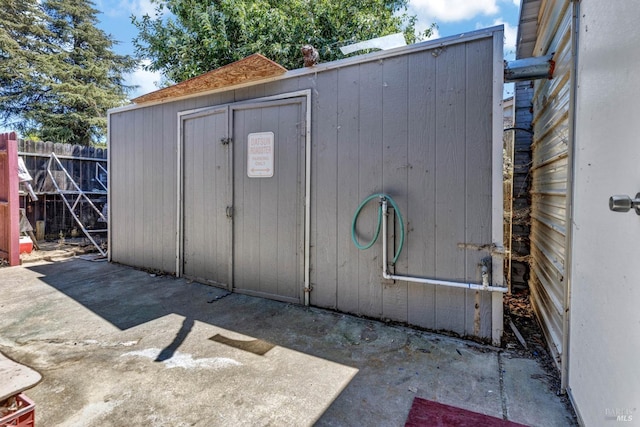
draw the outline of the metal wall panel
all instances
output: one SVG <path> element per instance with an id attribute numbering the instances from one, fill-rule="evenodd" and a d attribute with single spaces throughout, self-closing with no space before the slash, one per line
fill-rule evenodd
<path id="1" fill-rule="evenodd" d="M 553 80 L 537 80 L 534 85 L 533 106 L 533 119 L 534 141 L 532 145 L 532 174 L 531 241 L 532 273 L 529 281 L 533 306 L 540 320 L 550 348 L 558 364 L 562 350 L 562 341 L 565 282 L 565 263 L 567 196 L 567 149 L 569 134 L 569 115 L 571 60 L 571 3 L 567 0 L 559 2 L 550 2 L 540 11 L 537 43 L 534 49 L 534 55 L 544 55 L 555 52 L 556 67 Z"/>
<path id="2" fill-rule="evenodd" d="M 310 260 L 311 304 L 356 314 L 405 322 L 422 327 L 490 338 L 496 325 L 492 325 L 492 298 L 488 293 L 382 280 L 381 240 L 368 251 L 357 251 L 350 238 L 351 219 L 360 201 L 373 193 L 386 192 L 396 200 L 404 217 L 407 232 L 405 248 L 395 268 L 396 273 L 452 280 L 480 282 L 480 260 L 491 255 L 492 244 L 503 244 L 491 234 L 494 228 L 502 229 L 501 218 L 492 209 L 493 157 L 499 152 L 494 149 L 494 127 L 503 122 L 493 117 L 502 111 L 495 86 L 503 84 L 494 64 L 501 61 L 502 29 L 496 28 L 436 42 L 428 42 L 391 52 L 361 56 L 313 70 L 294 70 L 281 80 L 149 107 L 111 113 L 111 142 L 115 172 L 123 173 L 112 186 L 114 242 L 112 260 L 175 273 L 177 219 L 176 208 L 176 182 L 177 113 L 194 108 L 229 104 L 305 89 L 311 89 L 311 209 Z M 139 156 L 159 149 L 158 170 L 135 175 L 124 171 Z M 362 210 L 357 231 L 364 239 L 373 232 L 377 205 L 372 203 Z M 135 227 L 141 227 L 141 237 L 146 233 L 159 234 L 155 243 L 162 248 L 147 248 L 127 238 Z M 157 195 L 142 202 L 134 200 L 145 185 L 154 186 Z M 145 209 L 151 220 L 139 219 L 136 208 Z M 128 137 L 141 126 L 147 131 L 138 133 L 135 142 Z M 390 237 L 397 245 L 398 235 L 390 228 Z M 246 255 L 234 247 L 234 257 Z M 148 259 L 139 252 L 154 251 Z"/>

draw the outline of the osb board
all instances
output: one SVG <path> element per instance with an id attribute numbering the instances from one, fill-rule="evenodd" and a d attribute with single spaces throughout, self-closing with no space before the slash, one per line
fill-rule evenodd
<path id="1" fill-rule="evenodd" d="M 132 100 L 133 103 L 139 104 L 170 99 L 198 93 L 211 90 L 265 79 L 278 76 L 285 73 L 287 69 L 265 57 L 256 53 L 243 59 L 216 69 L 178 84 L 143 95 Z"/>

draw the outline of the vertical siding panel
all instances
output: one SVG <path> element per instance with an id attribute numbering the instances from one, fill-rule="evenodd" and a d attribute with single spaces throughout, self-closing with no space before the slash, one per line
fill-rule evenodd
<path id="1" fill-rule="evenodd" d="M 359 155 L 359 192 L 358 203 L 368 196 L 382 191 L 382 111 L 381 104 L 383 85 L 383 66 L 381 62 L 368 62 L 360 65 L 359 109 L 360 113 Z M 381 246 L 380 242 L 366 251 L 359 251 L 358 260 L 358 279 L 359 313 L 367 316 L 378 317 L 383 316 L 382 305 L 382 267 Z M 358 235 L 362 236 L 361 243 L 372 236 L 375 226 L 378 206 L 377 202 L 372 201 L 361 213 L 358 223 Z"/>
<path id="2" fill-rule="evenodd" d="M 195 120 L 188 120 L 183 123 L 182 154 L 182 203 L 184 204 L 182 222 L 183 231 L 182 235 L 183 243 L 183 250 L 184 274 L 191 275 L 198 270 L 197 256 L 198 236 L 201 233 L 196 232 L 197 228 L 195 224 L 195 216 L 200 214 L 200 208 L 193 194 L 196 181 L 196 173 L 197 165 L 194 160 L 200 158 L 200 154 L 195 152 L 197 148 L 198 134 Z"/>
<path id="3" fill-rule="evenodd" d="M 301 244 L 303 225 L 302 194 L 301 185 L 304 181 L 303 162 L 301 155 L 304 151 L 304 147 L 298 144 L 301 134 L 300 129 L 302 125 L 302 109 L 301 104 L 287 104 L 276 108 L 278 115 L 279 146 L 276 150 L 276 156 L 274 176 L 279 190 L 277 194 L 277 264 L 276 291 L 277 295 L 299 298 L 302 286 L 301 266 L 299 262 L 303 260 L 303 248 Z M 295 191 L 287 190 L 295 187 Z M 292 123 L 291 117 L 296 118 Z"/>
<path id="4" fill-rule="evenodd" d="M 191 202 L 185 206 L 185 211 L 190 211 L 190 216 L 193 223 L 193 247 L 194 253 L 192 259 L 194 264 L 192 270 L 196 273 L 197 277 L 203 277 L 206 269 L 206 263 L 205 258 L 208 253 L 206 250 L 208 236 L 210 232 L 207 220 L 209 215 L 206 211 L 207 202 L 211 197 L 210 192 L 204 190 L 212 188 L 206 181 L 206 174 L 204 173 L 207 161 L 206 155 L 207 151 L 206 147 L 208 140 L 205 126 L 207 119 L 194 119 L 192 124 L 194 132 L 191 151 L 191 156 L 189 163 L 185 163 L 185 169 L 191 169 L 190 174 L 193 178 L 191 187 L 185 189 L 191 196 Z"/>
<path id="5" fill-rule="evenodd" d="M 122 190 L 125 197 L 123 197 L 122 216 L 124 218 L 123 227 L 124 234 L 123 239 L 125 246 L 122 251 L 125 262 L 132 265 L 136 265 L 133 256 L 133 247 L 134 243 L 131 241 L 134 235 L 134 220 L 136 213 L 135 198 L 135 193 L 134 189 L 138 184 L 135 179 L 135 156 L 134 158 L 136 140 L 135 137 L 135 131 L 139 115 L 139 111 L 135 111 L 126 121 L 126 141 L 127 147 L 122 149 L 126 151 L 122 164 L 123 166 L 120 171 L 125 177 Z"/>
<path id="6" fill-rule="evenodd" d="M 210 149 L 213 153 L 214 165 L 213 181 L 208 184 L 214 191 L 215 200 L 212 204 L 212 214 L 208 214 L 213 227 L 213 232 L 210 239 L 211 252 L 217 255 L 212 263 L 213 271 L 211 277 L 221 284 L 228 284 L 229 250 L 228 232 L 231 225 L 229 220 L 226 216 L 226 208 L 228 201 L 228 193 L 231 184 L 228 179 L 229 165 L 228 155 L 229 145 L 223 146 L 220 139 L 229 135 L 227 127 L 228 117 L 226 113 L 216 113 L 214 125 L 215 129 L 211 134 L 217 136 L 210 141 Z"/>
<path id="7" fill-rule="evenodd" d="M 186 275 L 191 275 L 195 267 L 195 229 L 193 221 L 194 212 L 197 207 L 192 196 L 195 169 L 192 162 L 195 157 L 194 153 L 197 136 L 195 130 L 195 120 L 191 119 L 182 121 L 182 185 L 183 187 L 181 200 L 183 205 L 182 220 L 182 251 L 183 273 Z"/>
<path id="8" fill-rule="evenodd" d="M 278 183 L 283 167 L 292 167 L 278 164 L 274 161 L 274 176 L 270 178 L 251 178 L 259 188 L 260 196 L 258 229 L 256 234 L 260 234 L 259 247 L 259 269 L 260 291 L 270 294 L 278 295 L 278 273 L 277 256 L 272 255 L 281 243 L 278 239 L 279 232 L 278 227 L 278 205 L 280 189 Z M 279 107 L 254 110 L 260 115 L 259 121 L 251 123 L 251 132 L 266 131 L 268 126 L 277 126 L 271 129 L 275 136 L 275 156 L 279 156 L 281 150 L 286 149 L 286 129 L 281 129 L 278 117 Z"/>
<path id="9" fill-rule="evenodd" d="M 383 184 L 384 192 L 390 195 L 394 199 L 406 221 L 408 181 L 408 132 L 407 126 L 408 114 L 408 88 L 407 84 L 408 64 L 407 56 L 400 56 L 385 60 L 383 75 L 383 96 L 382 100 L 383 120 Z M 385 318 L 406 322 L 408 309 L 407 294 L 407 281 L 386 281 L 383 285 L 383 310 Z M 394 228 L 395 221 L 389 216 L 389 263 L 393 260 L 394 249 L 399 242 L 399 224 Z M 407 252 L 403 250 L 395 266 L 390 269 L 399 274 L 407 274 Z"/>
<path id="10" fill-rule="evenodd" d="M 131 139 L 127 134 L 128 127 L 127 122 L 131 120 L 131 116 L 125 113 L 120 113 L 111 115 L 111 124 L 110 128 L 111 136 L 111 140 L 109 149 L 111 161 L 111 173 L 109 177 L 109 185 L 111 192 L 110 209 L 113 220 L 109 231 L 112 235 L 110 248 L 112 260 L 116 262 L 126 262 L 126 247 L 127 243 L 125 226 L 126 228 L 126 183 L 127 179 L 126 168 L 127 150 L 130 149 Z"/>
<path id="11" fill-rule="evenodd" d="M 411 275 L 435 277 L 435 170 L 436 166 L 435 151 L 435 128 L 436 58 L 428 52 L 427 54 L 414 54 L 409 57 L 409 74 L 408 85 L 411 89 L 408 94 L 409 108 L 408 114 L 409 132 L 409 175 L 407 199 L 407 226 L 406 247 L 408 258 L 408 270 Z M 408 322 L 426 328 L 435 329 L 435 286 L 408 282 Z"/>
<path id="12" fill-rule="evenodd" d="M 133 226 L 130 245 L 132 250 L 132 255 L 135 261 L 135 265 L 142 267 L 146 266 L 146 252 L 144 244 L 145 232 L 147 218 L 146 216 L 147 210 L 145 206 L 145 197 L 144 193 L 148 189 L 146 185 L 147 180 L 146 176 L 145 163 L 146 154 L 144 149 L 145 133 L 145 125 L 150 109 L 146 108 L 137 111 L 136 125 L 134 131 L 134 160 L 133 167 L 136 186 L 141 191 L 132 191 L 132 202 L 135 207 L 135 214 L 132 219 L 133 221 Z"/>
<path id="13" fill-rule="evenodd" d="M 465 198 L 466 202 L 465 237 L 464 242 L 478 245 L 491 244 L 492 240 L 491 216 L 492 210 L 492 99 L 493 87 L 485 83 L 492 80 L 493 67 L 492 40 L 481 40 L 466 44 L 466 127 L 466 185 Z M 465 291 L 466 318 L 465 325 L 465 334 L 484 337 L 491 337 L 491 296 L 489 292 L 473 291 Z M 481 270 L 479 266 L 483 258 L 490 256 L 490 253 L 466 249 L 466 272 L 465 279 L 470 282 L 481 283 Z M 502 274 L 502 271 L 496 271 L 496 275 Z"/>
<path id="14" fill-rule="evenodd" d="M 246 289 L 258 289 L 263 290 L 260 274 L 260 255 L 262 240 L 269 237 L 261 235 L 259 226 L 260 216 L 256 215 L 244 215 L 243 227 L 245 240 L 241 240 L 242 250 L 235 252 L 244 258 L 248 267 L 237 271 L 238 277 L 242 279 L 238 287 Z M 243 116 L 242 127 L 236 128 L 240 131 L 234 134 L 234 138 L 239 154 L 236 162 L 237 168 L 234 173 L 237 177 L 238 182 L 247 176 L 246 163 L 246 150 L 247 142 L 246 135 L 254 130 L 255 123 L 260 123 L 262 112 L 258 109 L 243 111 L 236 111 L 236 117 Z M 260 212 L 262 208 L 259 189 L 260 183 L 248 181 L 243 187 L 241 206 L 247 212 Z"/>
<path id="15" fill-rule="evenodd" d="M 359 313 L 358 291 L 358 250 L 352 242 L 350 234 L 352 215 L 359 203 L 358 184 L 358 168 L 359 154 L 358 150 L 359 90 L 359 66 L 352 66 L 339 70 L 338 75 L 338 175 L 337 197 L 338 209 L 337 225 L 338 229 L 337 275 L 338 287 L 337 308 L 342 311 Z"/>
<path id="16" fill-rule="evenodd" d="M 162 225 L 162 212 L 164 209 L 162 195 L 161 176 L 163 172 L 162 163 L 162 146 L 158 143 L 162 141 L 162 129 L 159 123 L 162 123 L 162 108 L 154 107 L 150 118 L 151 124 L 148 130 L 149 133 L 147 149 L 151 160 L 150 168 L 156 172 L 153 175 L 153 181 L 149 190 L 152 198 L 152 220 L 153 228 L 147 232 L 151 235 L 151 244 L 146 249 L 151 252 L 151 263 L 152 268 L 163 271 L 162 248 L 163 244 L 162 239 L 162 233 L 158 230 L 163 230 Z"/>
<path id="17" fill-rule="evenodd" d="M 233 122 L 231 132 L 233 136 L 233 140 L 231 149 L 233 150 L 233 170 L 232 183 L 234 214 L 232 228 L 232 269 L 233 287 L 238 288 L 244 288 L 243 283 L 245 275 L 245 271 L 235 271 L 235 257 L 240 256 L 236 254 L 246 254 L 245 243 L 240 239 L 236 238 L 236 236 L 244 235 L 245 222 L 244 217 L 240 209 L 245 209 L 244 200 L 245 195 L 244 180 L 242 178 L 246 172 L 245 144 L 241 136 L 244 131 L 245 124 L 244 115 L 239 112 L 230 111 L 233 116 Z"/>
<path id="18" fill-rule="evenodd" d="M 314 184 L 312 194 L 316 196 L 311 208 L 315 211 L 315 262 L 314 266 L 315 278 L 314 290 L 312 294 L 315 305 L 332 308 L 336 308 L 337 289 L 336 264 L 337 260 L 336 229 L 336 222 L 337 158 L 337 70 L 317 74 L 315 97 L 315 130 L 313 138 L 315 150 Z"/>
<path id="19" fill-rule="evenodd" d="M 177 196 L 177 112 L 180 111 L 181 104 L 177 103 L 155 108 L 162 108 L 163 123 L 160 126 L 164 129 L 164 137 L 157 142 L 158 148 L 163 150 L 163 158 L 161 166 L 162 175 L 158 181 L 162 183 L 163 193 L 163 214 L 162 221 L 163 249 L 163 269 L 168 272 L 175 272 L 176 266 Z"/>
<path id="20" fill-rule="evenodd" d="M 464 151 L 465 129 L 465 45 L 455 45 L 441 52 L 437 59 L 436 135 L 437 139 L 436 156 L 437 167 L 436 172 L 436 244 L 436 276 L 444 279 L 459 280 L 464 278 L 464 251 L 457 248 L 457 243 L 464 241 L 465 213 L 465 201 L 463 196 L 465 189 Z M 460 334 L 464 334 L 464 290 L 453 288 L 439 287 L 436 291 L 436 329 L 446 329 Z"/>

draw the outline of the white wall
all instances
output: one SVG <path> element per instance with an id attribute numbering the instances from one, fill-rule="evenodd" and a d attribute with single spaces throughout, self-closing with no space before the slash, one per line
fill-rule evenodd
<path id="1" fill-rule="evenodd" d="M 576 112 L 573 242 L 572 246 L 569 365 L 569 391 L 579 414 L 586 426 L 640 425 L 640 217 L 633 213 L 615 213 L 608 209 L 608 198 L 615 194 L 635 195 L 640 189 L 640 6 L 636 0 L 620 0 L 605 2 L 597 0 L 582 0 L 580 4 L 577 105 Z M 623 416 L 617 421 L 628 421 L 621 424 L 615 423 L 618 415 Z"/>

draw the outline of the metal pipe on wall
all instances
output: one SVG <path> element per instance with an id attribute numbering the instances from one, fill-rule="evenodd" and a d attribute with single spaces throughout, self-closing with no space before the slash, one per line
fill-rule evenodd
<path id="1" fill-rule="evenodd" d="M 387 279 L 434 285 L 460 288 L 474 290 L 506 293 L 509 289 L 506 287 L 489 286 L 488 270 L 484 266 L 482 272 L 483 280 L 482 284 L 458 282 L 418 277 L 390 274 L 388 270 L 388 250 L 387 231 L 388 203 L 386 198 L 382 198 L 382 209 L 384 217 L 382 223 L 383 253 L 382 257 L 383 269 L 383 278 Z"/>
<path id="2" fill-rule="evenodd" d="M 538 79 L 552 79 L 555 66 L 552 54 L 546 56 L 526 58 L 512 61 L 505 61 L 504 66 L 504 81 L 507 82 L 526 81 Z"/>

